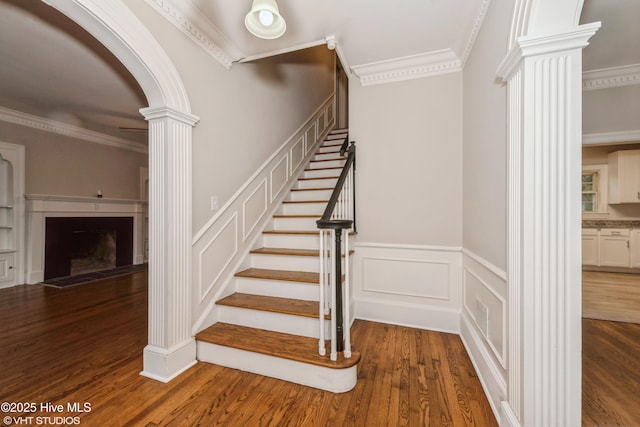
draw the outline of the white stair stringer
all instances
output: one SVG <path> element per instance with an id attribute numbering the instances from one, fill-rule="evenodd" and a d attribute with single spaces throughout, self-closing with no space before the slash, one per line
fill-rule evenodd
<path id="1" fill-rule="evenodd" d="M 329 347 L 326 356 L 317 355 L 320 324 L 317 313 L 313 316 L 296 312 L 282 312 L 248 305 L 242 306 L 237 299 L 232 302 L 223 300 L 233 297 L 250 297 L 252 301 L 266 299 L 299 302 L 309 310 L 311 305 L 317 310 L 319 294 L 318 280 L 319 260 L 319 233 L 316 222 L 321 216 L 332 193 L 346 158 L 339 155 L 340 146 L 346 135 L 346 131 L 332 131 L 319 148 L 274 216 L 268 229 L 263 230 L 261 241 L 241 264 L 249 268 L 237 273 L 233 280 L 235 293 L 216 303 L 217 322 L 197 336 L 197 359 L 204 361 L 338 393 L 350 390 L 356 385 L 358 355 L 352 359 L 342 359 L 341 363 L 329 362 Z M 250 340 L 259 344 L 261 331 L 273 339 L 273 334 L 289 344 L 304 340 L 305 353 L 312 353 L 316 360 L 307 361 L 298 354 L 278 354 L 251 344 L 248 349 L 234 345 L 234 337 L 224 337 L 225 328 L 231 328 L 236 333 L 252 333 Z M 324 336 L 330 337 L 330 319 L 323 320 Z M 296 278 L 282 276 L 287 272 L 292 273 Z M 271 277 L 263 277 L 270 272 L 278 274 Z M 216 342 L 216 334 L 222 334 L 220 341 Z"/>

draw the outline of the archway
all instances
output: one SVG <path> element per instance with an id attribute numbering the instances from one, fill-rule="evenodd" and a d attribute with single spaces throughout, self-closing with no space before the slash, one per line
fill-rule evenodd
<path id="1" fill-rule="evenodd" d="M 173 63 L 153 36 L 131 11 L 119 0 L 102 1 L 94 0 L 47 0 L 46 2 L 80 25 L 113 53 L 138 81 L 150 105 L 140 111 L 149 122 L 149 215 L 149 340 L 144 352 L 143 375 L 162 381 L 169 381 L 196 362 L 195 343 L 191 333 L 190 293 L 191 289 L 191 156 L 192 128 L 199 119 L 191 113 L 188 95 Z"/>

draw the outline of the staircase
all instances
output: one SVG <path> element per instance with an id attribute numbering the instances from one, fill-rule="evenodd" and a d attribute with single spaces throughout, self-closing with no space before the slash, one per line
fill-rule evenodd
<path id="1" fill-rule="evenodd" d="M 319 314 L 319 231 L 315 222 L 320 219 L 338 179 L 345 160 L 340 154 L 340 147 L 347 134 L 345 129 L 330 131 L 293 189 L 273 217 L 269 229 L 263 231 L 262 246 L 251 251 L 247 264 L 251 266 L 235 274 L 234 293 L 217 301 L 218 322 L 196 335 L 198 360 L 200 360 L 338 393 L 350 390 L 356 385 L 357 365 L 361 354 L 352 350 L 350 358 L 345 358 L 341 352 L 335 362 L 319 354 L 320 319 Z M 325 315 L 323 336 L 329 336 L 330 315 Z"/>

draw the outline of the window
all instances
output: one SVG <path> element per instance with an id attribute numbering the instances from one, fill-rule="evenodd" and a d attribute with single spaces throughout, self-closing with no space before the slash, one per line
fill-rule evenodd
<path id="1" fill-rule="evenodd" d="M 599 175 L 598 171 L 582 172 L 582 212 L 598 212 L 598 195 Z"/>

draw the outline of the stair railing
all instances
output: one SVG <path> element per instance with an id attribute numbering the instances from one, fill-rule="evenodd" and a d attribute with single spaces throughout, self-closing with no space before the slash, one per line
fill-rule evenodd
<path id="1" fill-rule="evenodd" d="M 342 171 L 321 219 L 316 222 L 320 232 L 320 278 L 319 319 L 320 323 L 319 350 L 320 355 L 326 355 L 325 342 L 325 317 L 332 309 L 330 334 L 331 346 L 330 360 L 336 361 L 338 352 L 342 352 L 345 358 L 351 358 L 350 323 L 350 291 L 349 231 L 356 232 L 355 209 L 355 171 L 356 147 L 353 141 L 348 145 L 348 134 L 344 140 L 340 152 L 341 156 L 347 155 Z M 343 230 L 347 231 L 343 237 Z"/>

